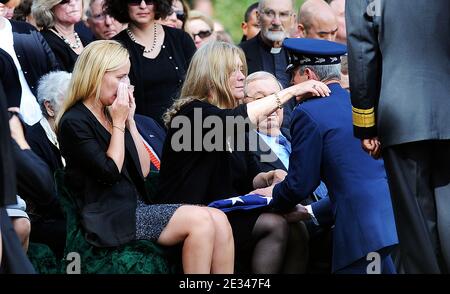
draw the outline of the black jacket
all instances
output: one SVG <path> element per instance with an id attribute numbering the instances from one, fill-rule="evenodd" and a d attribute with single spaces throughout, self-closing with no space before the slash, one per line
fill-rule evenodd
<path id="1" fill-rule="evenodd" d="M 59 149 L 51 143 L 46 134 L 40 122 L 37 123 L 27 128 L 26 139 L 34 153 L 39 156 L 42 160 L 46 162 L 50 169 L 52 174 L 54 174 L 56 170 L 65 168 L 64 167 L 61 159 L 61 155 Z"/>
<path id="2" fill-rule="evenodd" d="M 0 207 L 7 205 L 16 203 L 16 186 L 15 167 L 12 155 L 11 136 L 9 128 L 9 117 L 7 112 L 6 101 L 6 96 L 3 90 L 3 86 L 0 82 L 0 125 L 3 127 L 0 127 L 0 199 Z"/>
<path id="3" fill-rule="evenodd" d="M 61 70 L 68 72 L 72 72 L 76 61 L 78 56 L 61 38 L 49 30 L 44 30 L 40 32 L 44 38 L 47 42 L 54 54 Z M 87 36 L 83 33 L 78 33 L 77 26 L 75 29 L 79 35 L 81 42 L 85 48 L 92 40 Z"/>
<path id="4" fill-rule="evenodd" d="M 256 142 L 250 144 L 251 147 L 250 152 L 254 158 L 254 161 L 258 163 L 258 168 L 263 172 L 273 171 L 271 170 L 279 169 L 283 170 L 287 172 L 287 170 L 283 163 L 276 154 L 264 140 L 261 136 L 254 132 L 251 136 L 254 136 L 254 139 L 256 139 Z M 286 129 L 282 129 L 282 134 L 289 134 Z M 285 135 L 290 142 L 290 136 L 286 136 Z M 273 159 L 273 161 L 267 160 L 263 159 Z M 251 135 L 247 134 L 248 137 Z"/>
<path id="5" fill-rule="evenodd" d="M 20 104 L 22 89 L 19 78 L 17 69 L 11 56 L 7 52 L 0 48 L 0 82 L 2 85 L 4 90 L 6 106 L 8 107 L 20 107 Z"/>
<path id="6" fill-rule="evenodd" d="M 144 67 L 145 58 L 143 55 L 144 47 L 133 42 L 130 38 L 125 29 L 113 38 L 122 43 L 128 50 L 130 54 L 131 68 L 129 76 L 131 82 L 135 87 L 134 95 L 136 100 L 136 113 L 152 117 L 152 118 L 162 125 L 162 113 L 173 104 L 174 94 L 177 96 L 183 82 L 192 57 L 196 50 L 194 43 L 189 35 L 181 30 L 163 26 L 165 35 L 164 39 L 165 49 L 169 56 L 169 61 L 177 75 L 172 87 L 169 88 L 167 93 L 163 94 L 164 98 L 158 97 L 152 97 L 145 92 L 144 77 L 149 74 L 145 72 Z M 165 105 L 154 105 L 154 101 L 163 99 Z M 150 114 L 148 108 L 149 103 L 152 106 Z M 162 68 L 158 71 L 167 71 L 167 68 Z M 156 59 L 160 58 L 161 52 Z M 154 109 L 158 106 L 158 110 Z"/>
<path id="7" fill-rule="evenodd" d="M 61 152 L 66 161 L 66 174 L 65 183 L 75 194 L 78 206 L 81 212 L 81 223 L 87 234 L 85 239 L 95 246 L 105 247 L 122 245 L 136 238 L 136 219 L 135 215 L 138 195 L 146 197 L 144 181 L 137 151 L 130 133 L 126 129 L 125 141 L 126 153 L 123 167 L 120 172 L 113 160 L 106 155 L 111 137 L 110 133 L 99 123 L 95 117 L 86 107 L 83 103 L 79 102 L 64 114 L 59 125 L 58 140 L 60 144 Z"/>
<path id="8" fill-rule="evenodd" d="M 49 45 L 39 32 L 31 25 L 25 22 L 20 22 L 11 20 L 14 44 L 14 49 L 28 84 L 32 92 L 36 97 L 37 86 L 39 79 L 44 75 L 51 71 L 55 71 L 59 68 L 54 54 Z"/>
<path id="9" fill-rule="evenodd" d="M 202 204 L 206 205 L 213 201 L 235 196 L 243 195 L 253 190 L 252 182 L 254 178 L 260 171 L 250 152 L 242 151 L 229 152 L 229 133 L 218 133 L 216 139 L 222 150 L 209 151 L 202 144 L 200 151 L 196 145 L 200 140 L 191 140 L 185 150 L 177 151 L 172 141 L 180 142 L 179 134 L 185 132 L 183 123 L 181 128 L 170 127 L 164 145 L 160 176 L 159 191 L 157 195 L 157 201 L 163 203 L 179 203 Z M 208 103 L 196 100 L 182 107 L 177 116 L 186 116 L 193 127 L 196 109 L 202 111 L 202 122 L 201 126 L 205 126 L 205 120 L 214 117 L 221 120 L 226 127 L 227 117 L 247 117 L 247 109 L 245 104 L 233 109 L 221 109 Z M 191 128 L 190 137 L 195 139 L 198 132 L 206 142 L 206 137 L 211 128 L 204 127 L 200 129 Z M 246 135 L 235 131 L 235 144 L 240 136 Z"/>

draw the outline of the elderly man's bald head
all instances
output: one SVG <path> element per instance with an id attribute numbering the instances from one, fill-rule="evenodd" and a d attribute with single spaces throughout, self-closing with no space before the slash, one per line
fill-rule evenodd
<path id="1" fill-rule="evenodd" d="M 336 16 L 330 6 L 323 0 L 307 0 L 300 8 L 298 16 L 298 28 L 300 37 L 308 38 L 323 39 L 331 41 L 335 41 L 338 27 Z"/>

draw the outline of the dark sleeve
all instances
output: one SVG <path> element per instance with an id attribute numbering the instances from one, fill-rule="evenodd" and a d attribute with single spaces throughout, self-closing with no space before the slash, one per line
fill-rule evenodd
<path id="1" fill-rule="evenodd" d="M 121 174 L 117 166 L 113 160 L 106 155 L 106 150 L 101 147 L 97 138 L 91 129 L 91 126 L 83 121 L 66 119 L 61 122 L 59 134 L 59 138 L 63 155 L 69 163 L 69 160 L 73 161 L 82 166 L 84 170 L 94 177 L 101 183 L 112 185 L 121 180 Z"/>
<path id="2" fill-rule="evenodd" d="M 187 33 L 183 31 L 182 34 L 182 47 L 186 62 L 186 69 L 188 68 L 192 58 L 195 53 L 197 49 L 196 50 L 195 44 L 191 37 Z"/>
<path id="3" fill-rule="evenodd" d="M 291 143 L 292 151 L 289 160 L 289 165 L 288 174 L 283 182 L 276 185 L 273 190 L 273 200 L 271 204 L 274 208 L 281 210 L 287 210 L 292 208 L 303 200 L 314 191 L 320 183 L 321 167 L 321 158 L 323 145 L 322 136 L 318 126 L 305 111 L 299 110 L 297 114 L 293 118 L 291 131 L 292 139 Z"/>
<path id="4" fill-rule="evenodd" d="M 316 202 L 312 203 L 311 205 L 314 215 L 321 226 L 332 226 L 334 223 L 334 221 L 332 209 L 332 202 L 331 202 L 329 197 L 325 197 Z"/>
<path id="5" fill-rule="evenodd" d="M 20 107 L 21 96 L 22 90 L 17 69 L 11 56 L 6 52 L 0 49 L 0 80 L 3 86 L 5 93 L 6 97 L 6 101 L 7 107 Z"/>
<path id="6" fill-rule="evenodd" d="M 378 39 L 377 28 L 374 22 L 374 17 L 368 15 L 367 10 L 369 6 L 374 1 L 364 0 L 346 1 L 346 20 L 348 47 L 348 59 L 353 117 L 354 133 L 356 137 L 361 139 L 374 137 L 377 135 L 375 111 L 378 101 L 380 93 L 381 67 L 381 55 L 378 43 Z"/>
<path id="7" fill-rule="evenodd" d="M 16 165 L 17 185 L 18 194 L 26 200 L 31 200 L 35 203 L 41 205 L 47 205 L 56 199 L 56 192 L 54 184 L 53 176 L 47 164 L 38 157 L 31 149 L 21 150 L 19 146 L 18 146 L 13 139 L 13 152 L 14 160 Z"/>
<path id="8" fill-rule="evenodd" d="M 11 136 L 10 131 L 8 125 L 8 116 L 6 102 L 6 98 L 3 89 L 3 85 L 0 83 L 0 155 L 0 208 L 5 205 L 14 204 L 16 203 L 16 186 L 15 167 L 12 155 Z"/>
<path id="9" fill-rule="evenodd" d="M 46 54 L 47 58 L 47 62 L 49 70 L 48 72 L 52 71 L 56 71 L 60 69 L 59 63 L 58 62 L 54 53 L 47 42 L 44 38 L 40 33 L 37 33 L 38 38 L 42 46 L 42 47 Z"/>
<path id="10" fill-rule="evenodd" d="M 245 119 L 248 117 L 247 109 L 247 105 L 245 104 L 240 105 L 237 107 L 233 109 L 222 109 L 215 106 L 211 104 L 203 103 L 207 105 L 202 108 L 203 116 L 204 117 L 211 116 L 215 116 L 219 118 L 222 122 L 226 122 L 227 118 L 237 118 L 241 117 Z M 196 107 L 196 102 L 194 102 L 194 107 Z"/>
<path id="11" fill-rule="evenodd" d="M 59 66 L 59 69 L 70 73 L 73 69 L 74 63 L 70 54 L 64 43 L 55 35 L 51 31 L 47 31 L 42 34 L 44 38 L 54 54 L 56 61 Z"/>

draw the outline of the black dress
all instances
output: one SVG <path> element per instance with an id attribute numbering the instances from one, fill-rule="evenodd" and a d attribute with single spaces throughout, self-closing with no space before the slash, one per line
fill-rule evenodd
<path id="1" fill-rule="evenodd" d="M 136 100 L 136 113 L 151 117 L 163 126 L 162 116 L 167 109 L 173 104 L 173 100 L 177 98 L 186 74 L 190 61 L 196 50 L 195 46 L 191 38 L 188 34 L 181 30 L 163 26 L 165 36 L 161 51 L 157 57 L 153 59 L 149 59 L 143 56 L 144 47 L 132 41 L 125 29 L 113 38 L 119 41 L 129 50 L 131 63 L 130 80 L 135 87 L 134 95 Z"/>
<path id="2" fill-rule="evenodd" d="M 207 205 L 213 201 L 246 194 L 253 190 L 252 183 L 254 177 L 260 172 L 257 164 L 249 152 L 241 151 L 229 151 L 227 144 L 227 137 L 224 133 L 224 151 L 217 151 L 209 152 L 203 148 L 199 151 L 175 151 L 172 140 L 179 129 L 170 127 L 164 144 L 161 163 L 159 192 L 156 201 L 163 203 L 183 203 Z M 227 215 L 233 230 L 237 259 L 238 261 L 251 247 L 251 234 L 256 221 L 262 210 L 254 210 L 252 211 L 235 211 Z M 202 126 L 204 120 L 209 117 L 216 117 L 225 123 L 227 117 L 247 117 L 247 110 L 246 105 L 242 105 L 235 109 L 220 109 L 208 103 L 196 100 L 182 107 L 176 116 L 184 116 L 189 119 L 191 126 L 194 126 L 194 115 L 195 109 L 202 111 Z M 202 132 L 202 138 L 211 130 L 207 128 L 199 129 L 193 127 L 191 131 L 191 139 L 195 136 L 194 132 Z M 235 133 L 236 137 L 243 134 Z M 193 145 L 189 150 L 195 150 Z M 190 140 L 194 146 L 194 140 Z"/>
<path id="3" fill-rule="evenodd" d="M 70 46 L 65 43 L 62 39 L 50 30 L 42 30 L 41 33 L 45 39 L 55 55 L 58 63 L 61 70 L 68 72 L 72 72 L 76 61 L 79 55 L 73 51 Z M 80 39 L 84 47 L 88 45 L 91 40 L 85 39 L 84 34 L 79 34 Z"/>
<path id="4" fill-rule="evenodd" d="M 109 147 L 111 135 L 82 102 L 78 102 L 63 115 L 59 125 L 58 140 L 60 144 L 61 153 L 66 160 L 66 170 L 65 181 L 66 185 L 76 197 L 81 216 L 81 223 L 86 233 L 86 240 L 94 246 L 103 247 L 111 247 L 123 245 L 133 240 L 142 239 L 157 240 L 175 211 L 181 205 L 151 205 L 145 186 L 145 179 L 141 171 L 139 156 L 132 137 L 127 128 L 125 132 L 125 156 L 123 165 L 120 172 L 115 163 L 106 153 Z"/>

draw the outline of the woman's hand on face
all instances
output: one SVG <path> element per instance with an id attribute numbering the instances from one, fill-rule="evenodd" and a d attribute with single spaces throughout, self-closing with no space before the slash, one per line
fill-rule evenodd
<path id="1" fill-rule="evenodd" d="M 314 80 L 309 80 L 298 84 L 291 87 L 293 91 L 293 96 L 296 96 L 297 100 L 299 101 L 303 100 L 307 98 L 316 96 L 319 97 L 326 97 L 330 95 L 331 91 L 327 85 L 322 82 Z"/>
<path id="2" fill-rule="evenodd" d="M 120 127 L 124 127 L 130 112 L 130 100 L 129 96 L 128 87 L 125 83 L 119 83 L 117 92 L 117 96 L 110 108 L 110 114 L 113 121 L 113 125 L 116 125 Z"/>
<path id="3" fill-rule="evenodd" d="M 130 110 L 127 118 L 127 122 L 128 124 L 134 122 L 134 118 L 136 107 L 135 99 L 133 93 L 133 89 L 127 86 L 127 88 L 129 96 L 129 104 Z"/>

